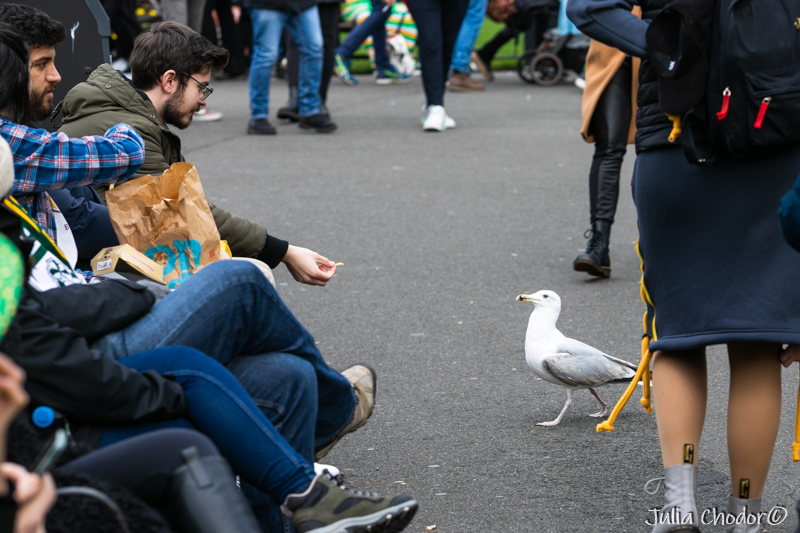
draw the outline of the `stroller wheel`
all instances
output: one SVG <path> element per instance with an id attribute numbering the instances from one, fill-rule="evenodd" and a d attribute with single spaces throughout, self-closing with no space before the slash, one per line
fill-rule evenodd
<path id="1" fill-rule="evenodd" d="M 543 86 L 550 86 L 559 82 L 563 74 L 563 63 L 557 55 L 548 52 L 544 52 L 535 55 L 527 61 L 527 65 L 518 65 L 519 74 L 525 81 Z"/>

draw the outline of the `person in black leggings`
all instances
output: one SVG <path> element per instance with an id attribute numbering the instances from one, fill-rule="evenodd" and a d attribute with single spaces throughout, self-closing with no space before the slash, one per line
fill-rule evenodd
<path id="1" fill-rule="evenodd" d="M 318 7 L 324 46 L 323 53 L 322 75 L 319 90 L 320 100 L 319 113 L 325 116 L 331 117 L 326 105 L 328 88 L 334 69 L 336 49 L 339 43 L 340 0 L 319 0 Z M 286 37 L 286 50 L 289 91 L 289 99 L 286 105 L 279 109 L 277 117 L 281 119 L 287 119 L 297 123 L 299 119 L 299 68 L 300 54 L 295 42 L 288 31 L 284 31 Z"/>
<path id="2" fill-rule="evenodd" d="M 444 107 L 444 91 L 450 68 L 450 64 L 456 40 L 468 6 L 469 0 L 405 0 L 418 29 L 418 42 L 423 84 L 426 96 L 426 109 L 422 128 L 426 131 L 442 131 L 455 127 L 455 121 L 446 114 Z"/>
<path id="3" fill-rule="evenodd" d="M 181 428 L 170 428 L 136 436 L 97 450 L 72 461 L 57 469 L 56 474 L 82 473 L 124 487 L 151 506 L 161 511 L 176 532 L 215 533 L 230 531 L 255 533 L 260 530 L 243 494 L 238 489 L 232 472 L 211 440 L 197 431 Z M 204 474 L 207 480 L 198 482 L 197 478 Z"/>
<path id="4" fill-rule="evenodd" d="M 590 236 L 585 251 L 577 256 L 573 264 L 574 270 L 585 272 L 595 277 L 608 278 L 611 272 L 609 252 L 610 229 L 613 224 L 618 201 L 620 172 L 628 141 L 632 110 L 632 66 L 630 57 L 627 57 L 603 91 L 592 115 L 589 132 L 594 136 L 595 150 L 589 176 L 591 228 L 588 232 Z"/>

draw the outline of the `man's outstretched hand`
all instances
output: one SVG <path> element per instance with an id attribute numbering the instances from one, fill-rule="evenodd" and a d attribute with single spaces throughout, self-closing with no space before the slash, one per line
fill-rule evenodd
<path id="1" fill-rule="evenodd" d="M 330 279 L 334 276 L 336 269 L 335 263 L 311 250 L 304 248 L 289 245 L 283 261 L 295 280 L 302 283 L 318 286 L 325 286 Z"/>

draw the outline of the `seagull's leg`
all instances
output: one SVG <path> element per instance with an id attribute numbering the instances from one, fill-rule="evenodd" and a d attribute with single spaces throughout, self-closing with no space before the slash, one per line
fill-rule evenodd
<path id="1" fill-rule="evenodd" d="M 587 416 L 596 417 L 600 418 L 605 416 L 608 412 L 608 406 L 599 396 L 595 389 L 589 387 L 589 390 L 595 398 L 599 401 L 603 408 L 598 412 Z"/>
<path id="2" fill-rule="evenodd" d="M 568 408 L 571 404 L 571 390 L 567 389 L 567 400 L 562 410 L 556 419 L 552 421 L 539 423 L 535 424 L 538 426 L 542 426 L 549 427 L 558 425 L 566 412 Z"/>

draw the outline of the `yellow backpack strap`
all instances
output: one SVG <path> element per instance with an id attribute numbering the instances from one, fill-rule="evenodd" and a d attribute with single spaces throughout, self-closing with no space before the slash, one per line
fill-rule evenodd
<path id="1" fill-rule="evenodd" d="M 649 344 L 650 340 L 649 336 L 645 335 L 642 340 L 642 356 L 641 361 L 635 376 L 629 384 L 626 390 L 613 409 L 608 419 L 597 425 L 596 430 L 599 434 L 603 431 L 613 431 L 613 424 L 619 414 L 628 401 L 639 381 L 643 381 L 643 396 L 641 403 L 647 413 L 652 411 L 650 395 L 650 371 L 649 367 L 652 355 L 649 349 Z"/>
<path id="2" fill-rule="evenodd" d="M 673 128 L 669 136 L 668 141 L 673 144 L 681 135 L 681 116 L 679 115 L 666 114 L 669 119 L 673 122 Z"/>
<path id="3" fill-rule="evenodd" d="M 798 393 L 798 401 L 796 419 L 796 426 L 795 433 L 796 431 L 795 441 L 792 445 L 793 455 L 793 461 L 800 461 L 800 387 Z"/>

